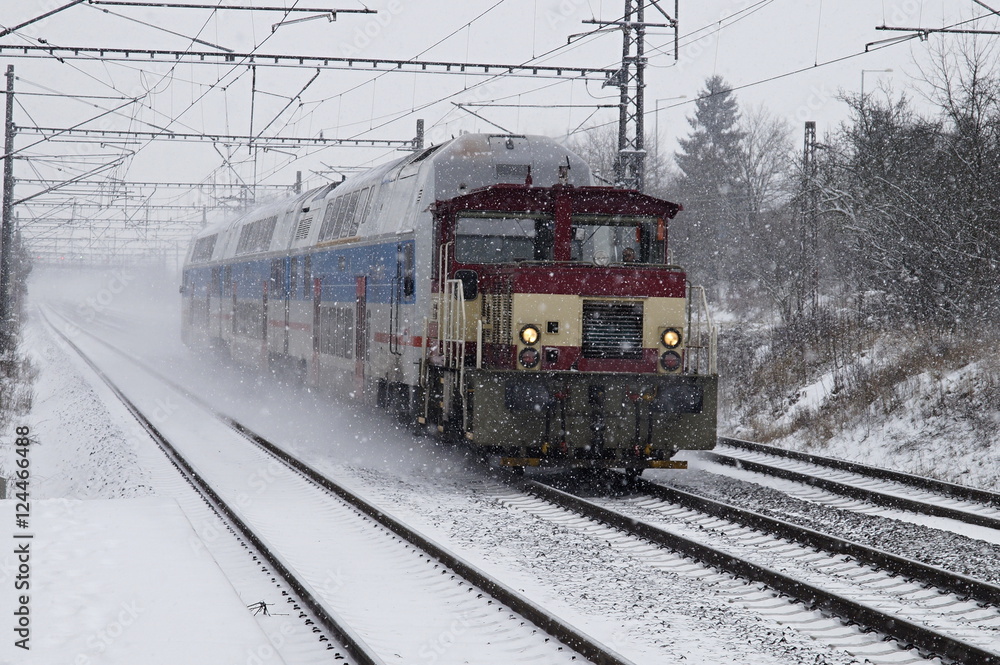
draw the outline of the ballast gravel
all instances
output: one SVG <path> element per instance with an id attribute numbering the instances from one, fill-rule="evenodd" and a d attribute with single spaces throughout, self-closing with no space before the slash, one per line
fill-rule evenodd
<path id="1" fill-rule="evenodd" d="M 525 591 L 548 609 L 564 606 L 565 617 L 573 623 L 582 616 L 584 631 L 597 629 L 597 624 L 617 625 L 607 643 L 639 662 L 678 662 L 701 663 L 738 662 L 789 665 L 843 665 L 864 662 L 765 618 L 725 596 L 711 578 L 699 580 L 654 569 L 636 557 L 602 539 L 515 509 L 497 499 L 495 482 L 433 474 L 401 477 L 374 470 L 354 467 L 346 471 L 367 497 L 470 560 L 488 563 L 491 570 L 506 569 Z M 605 629 L 593 632 L 600 639 Z"/>
<path id="2" fill-rule="evenodd" d="M 984 581 L 1000 584 L 1000 546 L 950 532 L 882 516 L 872 515 L 817 504 L 791 497 L 773 488 L 700 470 L 690 470 L 682 473 L 655 475 L 654 482 L 744 508 L 779 519 Z"/>

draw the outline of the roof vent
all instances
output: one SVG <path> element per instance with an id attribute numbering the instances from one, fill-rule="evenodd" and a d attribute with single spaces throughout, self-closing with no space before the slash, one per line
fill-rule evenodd
<path id="1" fill-rule="evenodd" d="M 298 222 L 295 233 L 294 240 L 297 241 L 305 240 L 309 235 L 311 224 L 313 217 L 312 215 L 301 217 Z"/>

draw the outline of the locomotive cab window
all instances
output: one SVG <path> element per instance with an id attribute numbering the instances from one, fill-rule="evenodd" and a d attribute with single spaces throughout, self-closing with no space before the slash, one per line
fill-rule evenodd
<path id="1" fill-rule="evenodd" d="M 470 214 L 459 216 L 456 225 L 456 259 L 463 263 L 511 263 L 523 261 L 544 261 L 553 259 L 554 222 L 551 218 L 537 215 L 517 215 L 498 213 L 486 213 L 474 216 Z"/>
<path id="2" fill-rule="evenodd" d="M 582 215 L 573 217 L 570 256 L 572 261 L 603 265 L 612 264 L 664 264 L 663 242 L 658 240 L 657 219 L 648 217 Z"/>

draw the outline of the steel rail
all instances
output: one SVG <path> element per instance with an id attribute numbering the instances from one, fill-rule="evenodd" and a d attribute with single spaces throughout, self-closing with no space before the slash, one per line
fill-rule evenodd
<path id="1" fill-rule="evenodd" d="M 1000 507 L 1000 493 L 985 490 L 879 467 L 801 452 L 728 437 L 718 437 L 719 443 L 730 446 L 841 470 L 908 485 L 961 499 L 975 501 Z"/>
<path id="2" fill-rule="evenodd" d="M 324 607 L 304 582 L 298 579 L 288 566 L 267 545 L 193 467 L 142 412 L 70 337 L 53 325 L 43 312 L 43 317 L 49 325 L 80 357 L 108 387 L 159 446 L 170 461 L 205 499 L 210 507 L 225 518 L 238 530 L 242 537 L 240 542 L 249 541 L 259 554 L 280 576 L 317 618 L 326 630 L 335 636 L 360 665 L 386 665 L 382 659 L 332 611 Z"/>
<path id="3" fill-rule="evenodd" d="M 514 483 L 522 490 L 576 513 L 629 534 L 668 548 L 740 577 L 765 584 L 774 590 L 792 597 L 809 607 L 822 610 L 887 635 L 899 641 L 959 662 L 974 662 L 986 665 L 1000 665 L 1000 655 L 909 621 L 883 613 L 878 610 L 696 541 L 685 538 L 535 481 L 519 480 Z M 83 331 L 109 348 L 128 358 L 200 404 L 216 417 L 268 452 L 387 528 L 436 558 L 471 582 L 535 623 L 555 637 L 595 662 L 612 664 L 629 662 L 552 616 L 524 597 L 400 522 L 382 510 L 325 476 L 233 418 L 219 412 L 199 398 L 144 363 L 88 332 Z M 831 537 L 811 531 L 820 540 Z M 643 490 L 652 483 L 639 481 Z M 904 563 L 922 565 L 895 556 Z M 842 553 L 854 555 L 850 548 Z"/>
<path id="4" fill-rule="evenodd" d="M 1000 586 L 899 556 L 859 543 L 827 534 L 730 504 L 648 481 L 640 478 L 632 486 L 641 493 L 700 512 L 835 554 L 849 556 L 857 560 L 880 568 L 888 572 L 906 577 L 981 602 L 1000 606 Z"/>
<path id="5" fill-rule="evenodd" d="M 812 486 L 854 499 L 885 507 L 938 517 L 945 517 L 968 524 L 1000 530 L 1000 519 L 955 508 L 928 503 L 918 500 L 869 489 L 759 462 L 735 457 L 712 451 L 701 451 L 699 456 L 717 463 Z"/>
<path id="6" fill-rule="evenodd" d="M 396 518 L 292 455 L 237 420 L 219 411 L 202 399 L 137 358 L 101 339 L 88 331 L 78 328 L 82 332 L 140 367 L 201 406 L 219 420 L 286 465 L 337 497 L 377 523 L 426 553 L 457 573 L 471 584 L 486 592 L 536 625 L 550 635 L 598 665 L 636 665 L 588 635 L 561 620 L 512 588 L 493 578 L 477 567 L 406 525 Z"/>
<path id="7" fill-rule="evenodd" d="M 631 535 L 664 547 L 736 576 L 766 585 L 778 593 L 788 595 L 811 608 L 820 610 L 889 636 L 898 641 L 958 662 L 991 665 L 1000 665 L 1000 655 L 904 619 L 886 614 L 878 610 L 704 544 L 675 534 L 536 481 L 520 480 L 515 484 L 521 490 L 535 495 L 558 506 Z"/>

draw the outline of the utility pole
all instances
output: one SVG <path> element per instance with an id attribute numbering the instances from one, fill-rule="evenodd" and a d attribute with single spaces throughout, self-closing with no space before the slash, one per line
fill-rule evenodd
<path id="1" fill-rule="evenodd" d="M 816 130 L 816 123 L 812 121 L 805 121 L 802 170 L 803 174 L 802 189 L 801 222 L 802 291 L 798 306 L 799 314 L 815 313 L 818 307 L 818 192 L 816 180 L 818 172 Z"/>
<path id="2" fill-rule="evenodd" d="M 604 86 L 616 86 L 620 87 L 618 142 L 618 152 L 615 163 L 615 186 L 642 191 L 645 185 L 644 104 L 645 85 L 644 78 L 646 63 L 644 45 L 646 29 L 652 27 L 671 28 L 677 30 L 677 12 L 679 0 L 675 0 L 674 15 L 670 16 L 660 6 L 657 0 L 625 0 L 624 16 L 622 21 L 608 21 L 588 20 L 583 22 L 607 26 L 614 25 L 621 27 L 623 33 L 622 68 L 604 82 Z M 645 18 L 645 7 L 648 2 L 667 19 L 668 23 L 646 23 Z M 677 56 L 675 39 L 675 60 Z"/>
<path id="3" fill-rule="evenodd" d="M 257 150 L 253 143 L 253 128 L 254 112 L 256 89 L 256 65 L 251 65 L 251 93 L 249 119 L 249 132 L 250 140 L 248 144 L 248 151 L 253 160 L 252 196 L 254 204 L 256 203 L 257 169 Z"/>
<path id="4" fill-rule="evenodd" d="M 14 139 L 13 107 L 14 101 L 14 65 L 8 65 L 6 72 L 6 107 L 3 182 L 2 225 L 0 232 L 0 353 L 7 353 L 11 348 L 13 316 L 11 290 L 11 271 L 13 235 L 12 204 L 13 200 L 13 161 Z"/>
<path id="5" fill-rule="evenodd" d="M 425 133 L 425 126 L 424 119 L 417 119 L 416 124 L 416 135 L 413 140 L 414 149 L 419 150 L 424 149 Z"/>

